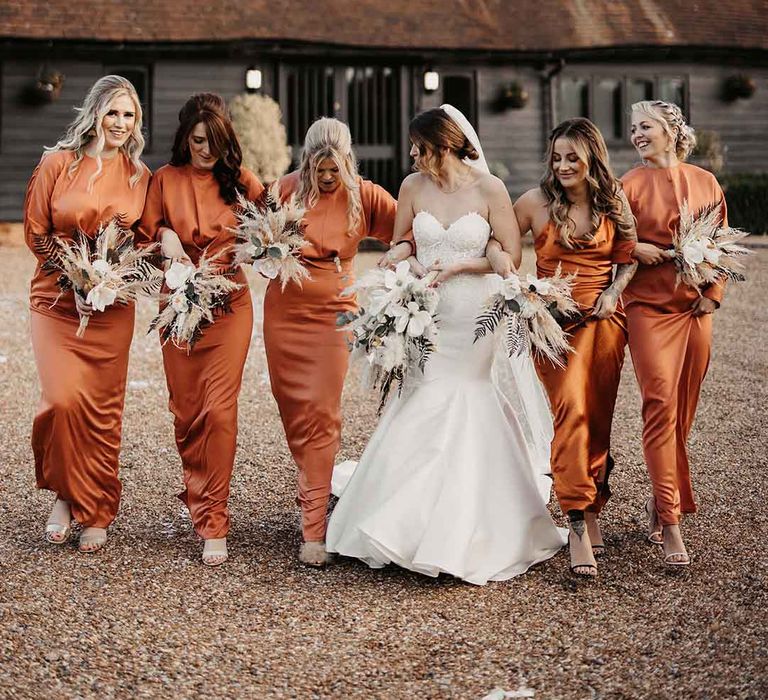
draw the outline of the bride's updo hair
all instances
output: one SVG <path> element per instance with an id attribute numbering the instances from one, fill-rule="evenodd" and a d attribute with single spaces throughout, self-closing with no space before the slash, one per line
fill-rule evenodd
<path id="1" fill-rule="evenodd" d="M 685 161 L 696 145 L 696 140 L 694 129 L 688 125 L 681 110 L 677 105 L 659 100 L 653 101 L 641 101 L 633 104 L 630 110 L 645 114 L 661 125 L 674 147 L 677 157 L 681 161 Z"/>
<path id="2" fill-rule="evenodd" d="M 424 173 L 438 183 L 442 182 L 443 163 L 447 153 L 451 152 L 461 160 L 465 159 L 476 160 L 479 156 L 475 148 L 466 137 L 456 122 L 451 119 L 446 112 L 439 108 L 425 111 L 413 118 L 409 125 L 409 137 L 418 150 L 420 156 L 414 167 L 418 171 Z"/>

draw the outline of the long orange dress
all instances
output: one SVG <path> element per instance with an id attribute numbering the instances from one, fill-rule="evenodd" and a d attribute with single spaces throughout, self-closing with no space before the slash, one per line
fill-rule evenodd
<path id="1" fill-rule="evenodd" d="M 711 348 L 712 314 L 694 317 L 691 308 L 699 293 L 685 284 L 675 287 L 675 266 L 671 261 L 657 266 L 641 266 L 623 294 L 628 319 L 629 345 L 643 401 L 643 449 L 653 487 L 656 511 L 662 525 L 678 524 L 681 512 L 695 512 L 696 508 L 691 482 L 686 444 L 696 411 L 701 385 L 707 372 Z M 682 163 L 672 168 L 637 167 L 622 177 L 624 189 L 637 222 L 638 240 L 664 248 L 671 247 L 672 233 L 678 228 L 680 207 L 685 199 L 693 211 L 719 203 L 726 221 L 726 206 L 723 193 L 716 179 L 711 173 L 692 165 Z M 724 288 L 718 283 L 702 290 L 702 294 L 720 304 Z"/>
<path id="2" fill-rule="evenodd" d="M 360 240 L 368 235 L 386 242 L 391 242 L 397 203 L 383 188 L 363 179 L 360 184 L 363 209 L 363 220 L 358 230 L 350 235 L 347 223 L 347 189 L 340 185 L 333 193 L 321 194 L 319 202 L 305 216 L 305 236 L 309 242 L 302 255 L 311 276 L 301 287 L 291 282 L 282 292 L 277 279 L 269 283 L 264 300 L 264 338 L 273 395 L 277 402 L 291 452 L 298 467 L 298 502 L 302 509 L 304 541 L 325 541 L 326 517 L 334 460 L 339 448 L 341 427 L 341 396 L 348 365 L 348 349 L 345 336 L 336 327 L 337 313 L 356 309 L 355 298 L 341 298 L 340 293 L 354 281 L 353 260 Z M 280 179 L 281 195 L 287 197 L 298 188 L 299 174 L 294 172 Z"/>
<path id="3" fill-rule="evenodd" d="M 552 276 L 560 264 L 563 274 L 574 274 L 572 293 L 584 320 L 565 324 L 574 351 L 565 358 L 566 366 L 561 370 L 546 360 L 536 360 L 537 371 L 548 395 L 554 421 L 554 436 L 551 447 L 551 464 L 555 490 L 563 514 L 572 510 L 600 512 L 610 494 L 607 477 L 613 465 L 610 449 L 611 426 L 627 341 L 626 320 L 621 304 L 609 319 L 597 319 L 588 317 L 600 295 L 612 282 L 613 264 L 632 264 L 631 253 L 636 241 L 620 239 L 612 221 L 604 217 L 592 241 L 579 243 L 577 248 L 569 249 L 560 243 L 556 226 L 551 221 L 534 240 L 538 277 Z"/>
<path id="4" fill-rule="evenodd" d="M 233 279 L 244 286 L 230 296 L 230 312 L 217 315 L 214 323 L 206 328 L 190 353 L 167 342 L 161 347 L 169 395 L 169 408 L 174 417 L 176 443 L 183 465 L 185 489 L 179 496 L 189 509 L 195 531 L 204 539 L 223 538 L 228 534 L 230 522 L 228 499 L 236 448 L 238 425 L 238 398 L 253 325 L 252 303 L 247 281 L 242 268 L 238 268 Z M 140 225 L 140 232 L 149 239 L 158 240 L 160 227 L 170 228 L 179 236 L 185 252 L 196 265 L 204 250 L 207 257 L 219 254 L 222 266 L 231 262 L 231 254 L 225 250 L 236 241 L 231 229 L 237 223 L 233 206 L 223 202 L 213 171 L 196 169 L 191 165 L 178 166 L 166 165 L 159 169 L 152 179 Z M 240 174 L 249 199 L 256 199 L 264 189 L 254 174 L 244 168 Z"/>
<path id="5" fill-rule="evenodd" d="M 58 295 L 57 274 L 46 274 L 39 259 L 31 284 L 30 303 L 31 336 L 41 388 L 41 401 L 31 430 L 38 488 L 53 490 L 60 498 L 70 502 L 72 515 L 82 526 L 105 528 L 116 518 L 122 486 L 118 476 L 122 420 L 129 351 L 134 325 L 134 305 L 113 305 L 102 312 L 94 311 L 83 338 L 76 337 L 79 320 L 72 291 L 67 292 L 52 306 Z M 103 160 L 102 172 L 89 190 L 89 180 L 98 167 L 95 160 L 85 155 L 73 174 L 67 170 L 76 158 L 74 151 L 59 151 L 44 155 L 28 183 L 24 211 L 25 240 L 34 253 L 34 236 L 52 233 L 70 241 L 77 231 L 93 236 L 102 225 L 117 217 L 123 227 L 132 227 L 142 212 L 150 173 L 146 167 L 139 181 L 131 188 L 128 180 L 135 173 L 133 164 L 121 151 L 113 159 Z"/>

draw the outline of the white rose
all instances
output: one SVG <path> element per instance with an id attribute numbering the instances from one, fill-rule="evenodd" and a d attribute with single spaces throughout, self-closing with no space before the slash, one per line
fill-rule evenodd
<path id="1" fill-rule="evenodd" d="M 685 245 L 682 249 L 683 259 L 689 264 L 693 266 L 700 264 L 704 261 L 706 247 L 702 241 L 697 240 Z"/>
<path id="2" fill-rule="evenodd" d="M 275 279 L 279 273 L 280 269 L 280 260 L 274 258 L 269 257 L 256 260 L 253 264 L 253 269 L 264 276 L 270 279 Z"/>
<path id="3" fill-rule="evenodd" d="M 86 298 L 86 303 L 90 305 L 95 309 L 99 311 L 104 311 L 106 307 L 113 304 L 117 295 L 117 291 L 107 286 L 103 283 L 99 283 L 90 290 Z"/>
<path id="4" fill-rule="evenodd" d="M 175 260 L 165 274 L 166 285 L 173 290 L 177 289 L 186 283 L 194 272 L 194 267 L 176 261 Z"/>
<path id="5" fill-rule="evenodd" d="M 513 299 L 520 295 L 522 290 L 520 280 L 517 275 L 513 274 L 502 280 L 501 288 L 501 292 L 506 300 Z"/>
<path id="6" fill-rule="evenodd" d="M 112 271 L 112 267 L 106 260 L 100 259 L 95 259 L 92 264 L 93 268 L 102 276 L 106 276 Z"/>

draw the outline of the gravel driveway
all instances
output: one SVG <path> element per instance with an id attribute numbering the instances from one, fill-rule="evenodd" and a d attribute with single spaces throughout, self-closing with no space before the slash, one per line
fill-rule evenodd
<path id="1" fill-rule="evenodd" d="M 639 517 L 649 487 L 641 454 L 639 398 L 629 361 L 625 369 L 614 427 L 614 498 L 604 517 L 608 553 L 596 582 L 576 581 L 569 576 L 565 552 L 518 579 L 477 588 L 449 578 L 433 580 L 393 568 L 373 572 L 357 561 L 343 560 L 324 572 L 302 568 L 294 558 L 300 539 L 294 496 L 295 473 L 268 384 L 260 323 L 256 324 L 240 405 L 240 436 L 231 503 L 233 514 L 229 563 L 214 571 L 199 564 L 200 544 L 176 495 L 181 488 L 181 470 L 174 445 L 157 336 L 144 334 L 153 305 L 142 303 L 132 351 L 122 453 L 123 503 L 106 551 L 80 556 L 72 544 L 59 549 L 45 544 L 41 533 L 53 497 L 35 489 L 29 436 L 38 386 L 28 334 L 27 287 L 34 261 L 23 247 L 0 247 L 0 435 L 0 698 L 481 698 L 496 687 L 511 691 L 527 683 L 537 700 L 581 698 L 763 698 L 768 696 L 766 465 L 768 251 L 762 250 L 749 261 L 750 282 L 732 289 L 716 321 L 714 354 L 690 448 L 701 511 L 682 526 L 694 563 L 682 572 L 665 569 L 658 550 L 645 543 Z M 375 400 L 363 395 L 353 375 L 345 392 L 343 458 L 357 458 L 374 425 Z M 264 286 L 256 281 L 253 294 L 260 299 Z"/>

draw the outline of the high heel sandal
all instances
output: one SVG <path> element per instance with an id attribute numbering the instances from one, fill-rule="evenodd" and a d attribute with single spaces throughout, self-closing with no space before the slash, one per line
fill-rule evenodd
<path id="1" fill-rule="evenodd" d="M 569 553 L 571 557 L 570 570 L 574 576 L 586 578 L 596 578 L 598 569 L 596 563 L 587 561 L 583 563 L 574 563 L 572 558 L 571 541 L 571 537 L 575 534 L 580 537 L 589 537 L 584 520 L 584 515 L 582 511 L 575 511 L 571 510 L 568 514 L 570 525 L 568 537 Z M 583 536 L 575 532 L 575 526 L 580 523 L 584 529 Z M 589 571 L 577 571 L 577 569 L 586 569 Z"/>
<path id="2" fill-rule="evenodd" d="M 662 528 L 660 524 L 655 510 L 653 496 L 646 501 L 644 508 L 646 517 L 648 521 L 648 533 L 646 536 L 647 541 L 652 544 L 659 546 L 663 545 L 663 535 Z"/>
<path id="3" fill-rule="evenodd" d="M 680 551 L 678 552 L 664 553 L 664 564 L 671 567 L 682 567 L 689 566 L 691 563 L 690 555 L 685 551 Z M 682 560 L 674 560 L 673 557 L 686 557 Z M 663 537 L 663 528 L 662 530 L 662 539 Z M 662 543 L 662 552 L 663 548 L 663 540 Z"/>
<path id="4" fill-rule="evenodd" d="M 228 558 L 228 554 L 226 538 L 214 539 L 205 540 L 202 556 L 202 562 L 207 566 L 213 567 L 222 565 Z"/>
<path id="5" fill-rule="evenodd" d="M 78 546 L 78 551 L 82 553 L 89 554 L 97 552 L 104 548 L 107 542 L 107 532 L 105 528 L 85 527 L 80 536 Z"/>
<path id="6" fill-rule="evenodd" d="M 330 561 L 330 556 L 327 551 L 325 546 L 325 542 L 309 541 L 311 542 L 303 542 L 300 548 L 298 557 L 300 562 L 306 565 L 316 568 L 324 568 Z"/>
<path id="7" fill-rule="evenodd" d="M 71 511 L 70 516 L 69 524 L 64 525 L 59 522 L 52 520 L 56 506 L 61 499 L 57 498 L 51 513 L 46 523 L 45 538 L 48 543 L 56 545 L 62 545 L 69 541 L 71 533 Z M 53 535 L 58 535 L 61 537 L 53 537 Z"/>

